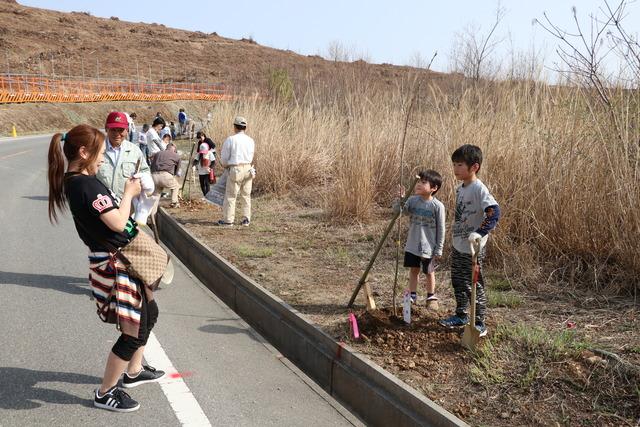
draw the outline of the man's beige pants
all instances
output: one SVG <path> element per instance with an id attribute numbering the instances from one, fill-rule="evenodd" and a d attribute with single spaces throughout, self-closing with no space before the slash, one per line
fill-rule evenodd
<path id="1" fill-rule="evenodd" d="M 223 221 L 229 223 L 233 223 L 235 218 L 236 199 L 238 196 L 242 205 L 242 216 L 250 221 L 251 217 L 251 200 L 250 196 L 252 188 L 252 176 L 250 172 L 251 165 L 244 165 L 230 166 L 226 187 L 225 196 L 223 204 Z"/>
<path id="2" fill-rule="evenodd" d="M 171 203 L 178 203 L 178 193 L 179 185 L 177 181 L 171 173 L 164 171 L 161 172 L 156 172 L 152 173 L 152 177 L 154 182 L 155 187 L 154 194 L 160 194 L 163 189 L 167 189 L 171 190 Z"/>

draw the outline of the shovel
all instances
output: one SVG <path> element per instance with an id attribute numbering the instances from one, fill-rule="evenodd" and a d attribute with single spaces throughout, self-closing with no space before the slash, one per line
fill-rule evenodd
<path id="1" fill-rule="evenodd" d="M 477 283 L 479 276 L 480 268 L 477 260 L 481 242 L 477 241 L 471 244 L 472 248 L 472 278 L 471 291 L 470 310 L 469 323 L 464 328 L 461 344 L 466 348 L 470 350 L 474 350 L 480 341 L 480 331 L 475 327 L 476 309 L 476 302 L 477 298 L 476 291 Z"/>

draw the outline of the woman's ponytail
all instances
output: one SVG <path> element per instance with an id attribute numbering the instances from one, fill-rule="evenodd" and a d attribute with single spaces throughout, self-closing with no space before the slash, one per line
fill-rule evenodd
<path id="1" fill-rule="evenodd" d="M 57 210 L 63 211 L 66 206 L 66 200 L 63 187 L 64 183 L 64 175 L 65 171 L 64 167 L 63 136 L 61 133 L 55 133 L 51 140 L 48 153 L 48 181 L 49 185 L 48 212 L 50 222 L 57 223 Z"/>
<path id="2" fill-rule="evenodd" d="M 51 223 L 57 222 L 57 211 L 62 211 L 68 206 L 64 190 L 65 158 L 69 162 L 75 164 L 75 169 L 81 171 L 90 165 L 95 164 L 101 155 L 104 144 L 104 135 L 97 129 L 88 125 L 82 124 L 74 127 L 65 134 L 57 133 L 52 137 L 49 148 L 48 159 L 49 203 L 48 212 Z M 82 158 L 79 153 L 83 146 L 89 154 L 89 158 Z"/>

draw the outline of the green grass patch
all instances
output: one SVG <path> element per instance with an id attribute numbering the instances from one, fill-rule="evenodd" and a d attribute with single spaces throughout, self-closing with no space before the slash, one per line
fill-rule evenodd
<path id="1" fill-rule="evenodd" d="M 474 363 L 471 367 L 469 373 L 472 381 L 486 386 L 492 384 L 506 385 L 524 389 L 528 389 L 544 378 L 548 372 L 551 363 L 579 357 L 581 351 L 590 346 L 577 339 L 574 330 L 565 330 L 553 332 L 540 327 L 532 327 L 521 323 L 512 325 L 499 325 L 494 333 L 480 345 L 473 354 Z"/>
<path id="2" fill-rule="evenodd" d="M 499 277 L 489 277 L 487 280 L 489 289 L 493 290 L 502 291 L 508 291 L 513 290 L 513 287 L 511 281 L 505 278 Z"/>
<path id="3" fill-rule="evenodd" d="M 255 258 L 266 258 L 272 256 L 274 253 L 274 249 L 270 247 L 263 247 L 259 248 L 251 246 L 245 245 L 240 245 L 237 250 L 238 255 L 242 257 Z"/>
<path id="4" fill-rule="evenodd" d="M 470 369 L 469 373 L 472 381 L 476 383 L 485 385 L 490 384 L 501 384 L 505 382 L 505 372 L 499 364 L 499 355 L 492 341 L 487 339 L 474 353 L 474 364 Z"/>
<path id="5" fill-rule="evenodd" d="M 523 304 L 523 300 L 521 296 L 512 292 L 506 292 L 495 290 L 487 293 L 489 307 L 500 307 L 515 308 L 520 306 Z"/>

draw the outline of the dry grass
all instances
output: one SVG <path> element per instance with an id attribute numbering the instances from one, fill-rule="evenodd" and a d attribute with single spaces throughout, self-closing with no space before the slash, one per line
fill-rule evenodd
<path id="1" fill-rule="evenodd" d="M 464 87 L 462 83 L 445 91 L 423 81 L 423 89 L 411 114 L 406 142 L 403 171 L 405 181 L 414 166 L 424 166 L 439 170 L 446 180 L 438 196 L 449 207 L 453 207 L 456 182 L 450 167 L 450 153 L 465 142 L 480 145 L 486 157 L 479 176 L 489 187 L 503 208 L 504 215 L 492 243 L 493 261 L 502 260 L 505 276 L 530 285 L 559 280 L 573 284 L 587 283 L 596 289 L 611 286 L 635 291 L 640 270 L 637 237 L 640 232 L 640 190 L 636 183 L 640 173 L 638 110 L 636 94 L 619 91 L 612 110 L 604 109 L 586 92 L 576 88 L 554 88 L 543 84 L 506 82 Z M 326 214 L 332 221 L 355 222 L 370 220 L 377 207 L 388 207 L 400 174 L 400 145 L 407 109 L 416 81 L 385 91 L 367 88 L 367 82 L 354 79 L 321 90 L 309 84 L 303 95 L 288 104 L 267 102 L 254 98 L 217 106 L 215 127 L 210 130 L 218 142 L 231 131 L 222 123 L 229 123 L 234 115 L 240 113 L 248 117 L 250 134 L 257 140 L 256 162 L 258 171 L 256 191 L 282 194 L 302 188 L 314 188 L 310 197 L 321 201 Z M 612 127 L 612 116 L 619 126 L 620 133 Z"/>

